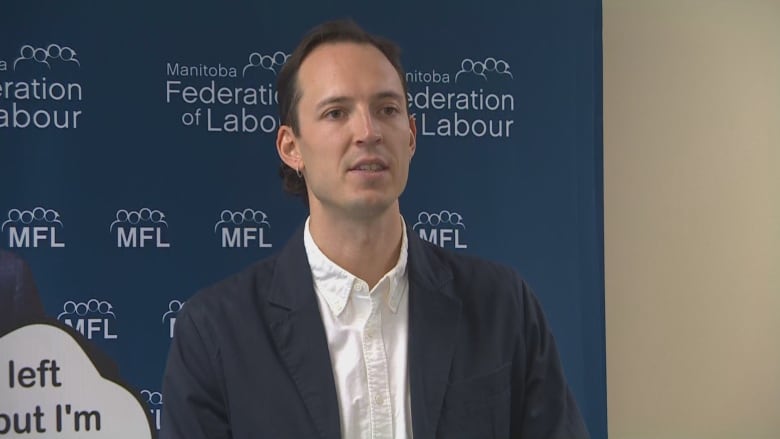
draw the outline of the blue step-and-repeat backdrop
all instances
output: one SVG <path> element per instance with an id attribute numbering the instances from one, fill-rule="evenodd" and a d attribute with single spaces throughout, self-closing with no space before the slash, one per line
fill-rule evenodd
<path id="1" fill-rule="evenodd" d="M 274 140 L 278 125 L 275 76 L 304 31 L 327 19 L 350 17 L 368 30 L 396 41 L 402 47 L 411 109 L 418 123 L 418 146 L 401 208 L 407 223 L 424 238 L 455 251 L 476 254 L 511 265 L 535 288 L 554 329 L 567 375 L 594 439 L 606 437 L 606 398 L 603 265 L 601 9 L 600 0 L 483 2 L 457 0 L 434 4 L 404 0 L 378 4 L 367 2 L 192 1 L 74 2 L 10 1 L 0 7 L 0 245 L 25 259 L 32 269 L 47 314 L 76 329 L 117 362 L 124 381 L 141 395 L 157 424 L 166 399 L 159 389 L 176 314 L 194 292 L 280 249 L 307 214 L 302 202 L 282 193 Z"/>

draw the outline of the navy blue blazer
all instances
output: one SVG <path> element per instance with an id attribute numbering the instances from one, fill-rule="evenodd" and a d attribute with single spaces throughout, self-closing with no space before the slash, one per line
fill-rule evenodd
<path id="1" fill-rule="evenodd" d="M 300 229 L 281 252 L 193 296 L 179 312 L 163 382 L 164 403 L 161 439 L 212 439 L 309 438 L 336 439 L 341 437 L 338 401 L 326 338 Z M 409 328 L 408 357 L 413 438 L 477 438 L 576 439 L 589 437 L 563 373 L 555 343 L 538 302 L 526 284 L 509 268 L 473 257 L 452 253 L 424 241 L 408 230 Z"/>

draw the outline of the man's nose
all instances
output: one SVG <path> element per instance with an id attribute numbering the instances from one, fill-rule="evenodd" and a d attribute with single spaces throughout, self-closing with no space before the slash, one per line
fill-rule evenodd
<path id="1" fill-rule="evenodd" d="M 355 131 L 356 139 L 359 144 L 374 144 L 379 143 L 382 139 L 381 129 L 375 115 L 366 109 L 358 112 L 355 122 Z"/>

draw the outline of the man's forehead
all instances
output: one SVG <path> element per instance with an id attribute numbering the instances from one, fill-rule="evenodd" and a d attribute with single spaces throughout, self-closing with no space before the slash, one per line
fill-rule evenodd
<path id="1" fill-rule="evenodd" d="M 313 86 L 317 88 L 355 85 L 351 83 L 339 84 L 339 80 L 358 80 L 362 77 L 371 77 L 377 79 L 389 79 L 392 83 L 392 89 L 398 88 L 398 92 L 402 95 L 402 85 L 397 71 L 384 54 L 377 48 L 369 43 L 345 42 L 329 42 L 321 45 L 312 50 L 303 61 L 298 72 L 297 85 L 302 95 L 306 88 Z"/>
<path id="2" fill-rule="evenodd" d="M 368 42 L 342 41 L 331 41 L 319 45 L 310 51 L 305 57 L 301 66 L 302 67 L 307 64 L 319 63 L 326 60 L 333 59 L 333 57 L 342 57 L 348 55 L 360 55 L 376 57 L 377 61 L 380 59 L 390 64 L 389 60 L 385 56 L 376 46 Z"/>

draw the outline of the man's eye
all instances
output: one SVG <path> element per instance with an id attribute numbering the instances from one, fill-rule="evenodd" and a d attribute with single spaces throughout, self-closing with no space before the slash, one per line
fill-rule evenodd
<path id="1" fill-rule="evenodd" d="M 344 117 L 345 113 L 343 110 L 339 109 L 334 109 L 327 111 L 324 116 L 329 119 L 339 119 L 343 117 Z"/>
<path id="2" fill-rule="evenodd" d="M 387 116 L 394 115 L 400 112 L 400 111 L 397 107 L 393 106 L 387 106 L 382 108 L 382 113 Z"/>

